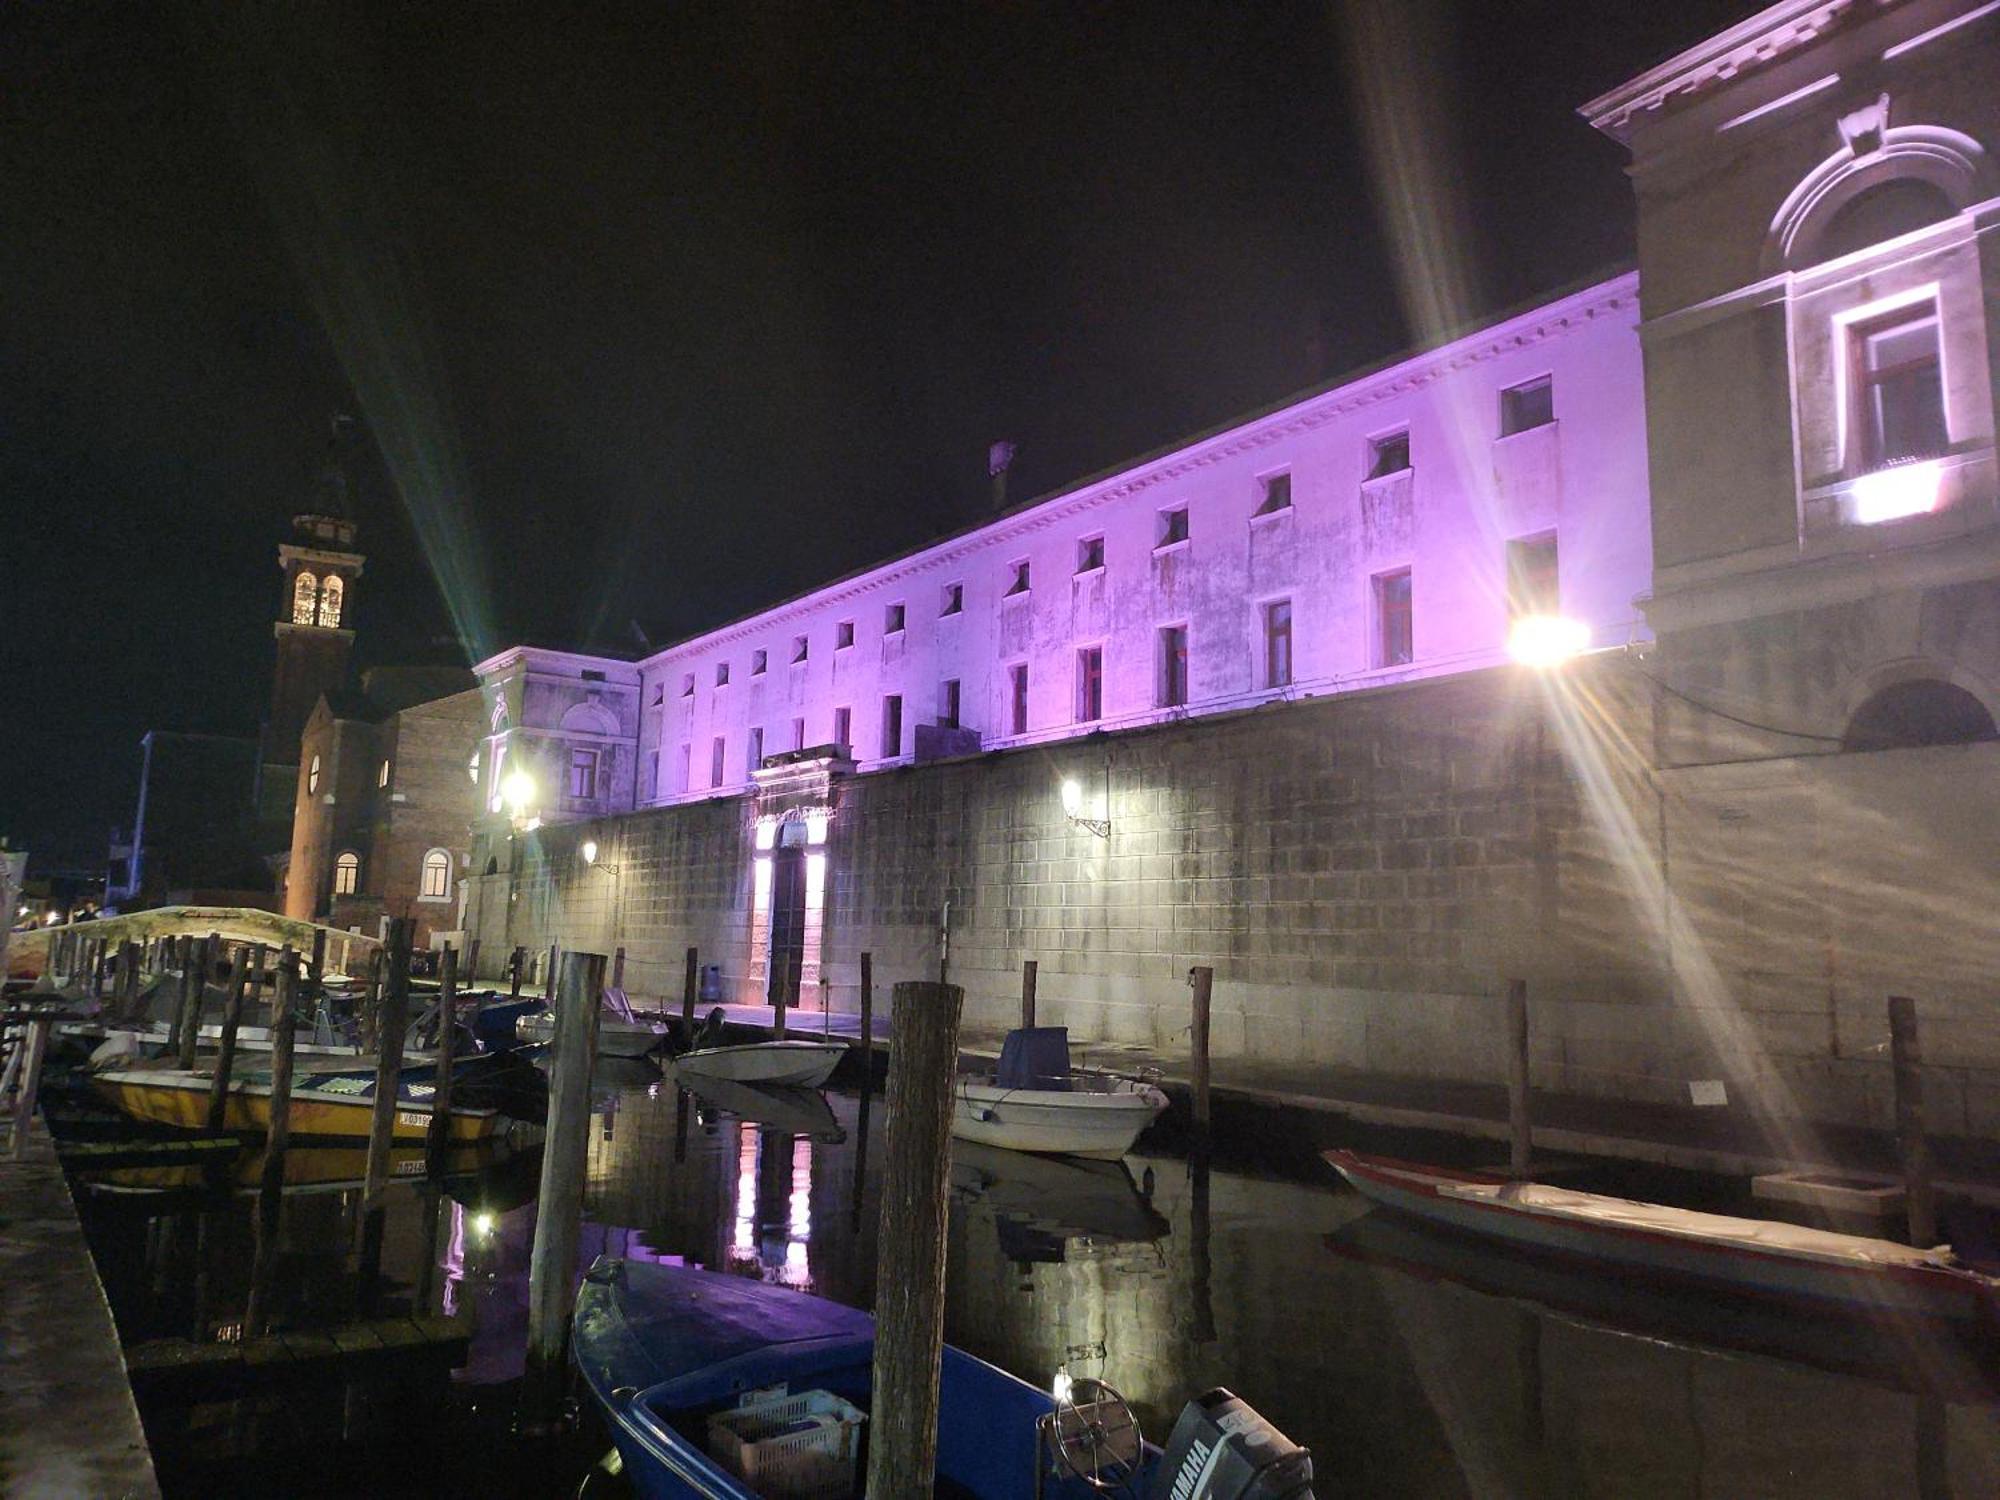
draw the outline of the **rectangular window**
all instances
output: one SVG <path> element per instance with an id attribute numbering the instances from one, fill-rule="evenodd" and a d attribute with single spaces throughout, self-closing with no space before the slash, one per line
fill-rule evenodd
<path id="1" fill-rule="evenodd" d="M 894 634 L 902 632 L 905 628 L 905 607 L 901 602 L 887 605 L 885 612 L 884 634 Z"/>
<path id="2" fill-rule="evenodd" d="M 1010 733 L 1017 736 L 1025 734 L 1028 729 L 1028 665 L 1023 662 L 1014 664 L 1009 669 L 1010 709 L 1009 713 Z"/>
<path id="3" fill-rule="evenodd" d="M 1559 567 L 1556 535 L 1551 533 L 1536 537 L 1509 541 L 1507 555 L 1507 596 L 1510 621 L 1530 616 L 1557 616 L 1560 612 Z"/>
<path id="4" fill-rule="evenodd" d="M 683 674 L 680 695 L 685 698 L 693 696 L 695 688 L 695 677 L 692 671 Z"/>
<path id="5" fill-rule="evenodd" d="M 900 695 L 886 695 L 883 701 L 882 728 L 882 755 L 886 758 L 900 755 L 902 751 L 902 699 Z"/>
<path id="6" fill-rule="evenodd" d="M 1264 688 L 1280 688 L 1290 685 L 1293 679 L 1292 605 L 1288 599 L 1266 604 L 1263 609 L 1264 661 Z"/>
<path id="7" fill-rule="evenodd" d="M 833 716 L 833 742 L 844 755 L 851 752 L 851 709 L 847 707 L 836 707 Z"/>
<path id="8" fill-rule="evenodd" d="M 1163 548 L 1186 542 L 1190 537 L 1188 507 L 1183 506 L 1159 512 L 1156 548 Z"/>
<path id="9" fill-rule="evenodd" d="M 754 773 L 761 767 L 764 756 L 764 731 L 762 727 L 753 727 L 748 732 L 748 744 L 746 758 L 746 775 Z"/>
<path id="10" fill-rule="evenodd" d="M 1159 651 L 1157 706 L 1164 708 L 1184 707 L 1188 700 L 1188 632 L 1185 626 L 1163 626 L 1158 633 Z"/>
<path id="11" fill-rule="evenodd" d="M 606 676 L 602 669 L 580 669 L 580 680 L 588 681 L 605 682 Z"/>
<path id="12" fill-rule="evenodd" d="M 385 758 L 380 764 L 378 771 L 378 788 L 387 788 L 390 782 L 391 770 L 391 762 Z"/>
<path id="13" fill-rule="evenodd" d="M 805 721 L 802 717 L 792 719 L 791 730 L 791 749 L 796 750 L 801 750 L 805 748 Z"/>
<path id="14" fill-rule="evenodd" d="M 1929 457 L 1942 453 L 1948 445 L 1942 394 L 1938 320 L 1935 303 L 1926 302 L 1855 327 L 1851 332 L 1861 461 L 1869 471 L 1900 460 Z"/>
<path id="15" fill-rule="evenodd" d="M 958 679 L 949 679 L 941 684 L 939 701 L 938 722 L 942 727 L 956 729 L 960 724 L 961 685 Z"/>
<path id="16" fill-rule="evenodd" d="M 569 760 L 568 783 L 569 797 L 578 800 L 594 800 L 597 795 L 599 753 L 593 749 L 571 749 Z"/>
<path id="17" fill-rule="evenodd" d="M 1093 646 L 1080 649 L 1077 654 L 1076 707 L 1075 719 L 1080 723 L 1094 722 L 1102 718 L 1103 690 L 1103 664 L 1101 647 Z"/>
<path id="18" fill-rule="evenodd" d="M 1375 666 L 1392 667 L 1410 663 L 1413 659 L 1413 603 L 1410 569 L 1402 569 L 1375 578 L 1375 605 L 1377 621 Z"/>
<path id="19" fill-rule="evenodd" d="M 1013 563 L 1009 568 L 1009 584 L 1005 591 L 1006 598 L 1028 593 L 1030 586 L 1030 563 L 1024 560 Z"/>
<path id="20" fill-rule="evenodd" d="M 1261 499 L 1256 514 L 1261 516 L 1273 514 L 1290 509 L 1292 505 L 1292 477 L 1288 471 L 1263 477 L 1259 482 L 1261 487 Z"/>
<path id="21" fill-rule="evenodd" d="M 691 744 L 683 743 L 678 748 L 677 757 L 676 790 L 683 793 L 691 791 Z"/>
<path id="22" fill-rule="evenodd" d="M 1102 569 L 1105 565 L 1104 537 L 1099 536 L 1082 539 L 1079 543 L 1078 550 L 1076 572 L 1080 574 Z"/>
<path id="23" fill-rule="evenodd" d="M 1550 424 L 1554 419 L 1552 385 L 1552 377 L 1544 376 L 1504 390 L 1501 394 L 1501 435 L 1506 436 Z"/>
<path id="24" fill-rule="evenodd" d="M 835 640 L 835 650 L 851 648 L 854 644 L 855 636 L 855 629 L 853 620 L 839 622 L 836 627 Z"/>
<path id="25" fill-rule="evenodd" d="M 720 687 L 728 685 L 730 678 L 730 668 L 727 662 L 717 664 L 715 671 L 715 686 Z"/>
<path id="26" fill-rule="evenodd" d="M 653 686 L 651 705 L 658 706 L 664 703 L 664 681 L 656 681 Z"/>
<path id="27" fill-rule="evenodd" d="M 1385 477 L 1406 471 L 1411 467 L 1409 434 L 1406 430 L 1370 439 L 1370 461 L 1368 477 L 1372 479 Z"/>
<path id="28" fill-rule="evenodd" d="M 712 741 L 711 762 L 711 787 L 723 786 L 726 768 L 726 737 L 717 735 Z"/>
<path id="29" fill-rule="evenodd" d="M 656 798 L 659 794 L 659 780 L 660 758 L 658 750 L 649 752 L 647 764 L 646 795 L 649 800 Z"/>
<path id="30" fill-rule="evenodd" d="M 766 674 L 768 657 L 766 650 L 759 649 L 752 652 L 751 659 L 751 673 L 754 677 Z"/>
<path id="31" fill-rule="evenodd" d="M 809 638 L 804 634 L 793 637 L 791 660 L 794 664 L 805 662 L 808 658 Z"/>
<path id="32" fill-rule="evenodd" d="M 963 611 L 963 585 L 958 583 L 952 583 L 944 586 L 942 593 L 940 616 L 945 617 L 956 615 Z"/>

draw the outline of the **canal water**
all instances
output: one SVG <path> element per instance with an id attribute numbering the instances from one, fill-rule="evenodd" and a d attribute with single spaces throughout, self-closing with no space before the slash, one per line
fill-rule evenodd
<path id="1" fill-rule="evenodd" d="M 1185 1397 L 1223 1383 L 1313 1451 L 1321 1496 L 1984 1497 L 2000 1494 L 2000 1397 L 1978 1351 L 1934 1335 L 1655 1296 L 1607 1277 L 1569 1276 L 1489 1257 L 1370 1211 L 1287 1129 L 1250 1159 L 1204 1162 L 1149 1140 L 1122 1164 L 1081 1164 L 955 1147 L 947 1337 L 1037 1384 L 1066 1371 L 1106 1379 L 1130 1396 L 1150 1436 L 1163 1436 Z M 240 1339 L 255 1294 L 259 1316 L 307 1354 L 375 1320 L 442 1313 L 470 1322 L 466 1351 L 368 1350 L 328 1377 L 274 1364 L 230 1385 L 176 1368 L 140 1380 L 142 1410 L 168 1495 L 574 1495 L 609 1442 L 588 1411 L 566 1437 L 530 1443 L 514 1434 L 540 1155 L 535 1149 L 464 1157 L 440 1187 L 403 1159 L 378 1250 L 361 1245 L 359 1149 L 295 1148 L 277 1256 L 256 1276 L 256 1152 L 203 1165 L 85 1170 L 74 1177 L 85 1225 L 127 1348 L 199 1348 Z M 592 1124 L 583 1254 L 684 1260 L 866 1307 L 872 1299 L 883 1104 L 849 1092 L 691 1095 L 647 1064 L 606 1062 Z M 1635 1190 L 1632 1176 L 1602 1168 L 1586 1186 Z M 592 1494 L 620 1495 L 623 1481 L 598 1478 Z"/>

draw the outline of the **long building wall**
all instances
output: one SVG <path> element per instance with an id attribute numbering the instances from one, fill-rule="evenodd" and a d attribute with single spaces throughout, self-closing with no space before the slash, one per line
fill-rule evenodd
<path id="1" fill-rule="evenodd" d="M 2000 1131 L 2000 1029 L 1978 986 L 2000 961 L 1992 924 L 2000 878 L 1967 854 L 1963 809 L 2000 769 L 2000 745 L 1774 761 L 1635 780 L 1620 770 L 1649 722 L 1644 678 L 1625 661 L 1598 660 L 1551 679 L 1507 669 L 878 774 L 832 776 L 824 844 L 823 944 L 803 995 L 852 1009 L 861 952 L 872 952 L 879 997 L 894 980 L 936 972 L 943 905 L 951 901 L 950 977 L 967 987 L 969 1020 L 1000 1026 L 1016 1015 L 1021 961 L 1038 960 L 1040 1016 L 1082 1038 L 1184 1048 L 1190 965 L 1214 966 L 1217 1055 L 1458 1081 L 1502 1076 L 1501 985 L 1511 975 L 1530 983 L 1537 1084 L 1628 1099 L 1687 1102 L 1690 1081 L 1722 1078 L 1742 1097 L 1809 1118 L 1887 1123 L 1882 1000 L 1893 989 L 1923 1002 L 1940 1128 Z M 761 835 L 798 800 L 777 787 L 519 836 L 520 869 L 476 880 L 472 919 L 491 968 L 513 944 L 627 948 L 627 988 L 639 996 L 679 997 L 686 947 L 720 968 L 725 999 L 762 999 L 768 938 Z M 1070 823 L 1058 797 L 1064 778 L 1100 788 L 1109 762 L 1109 838 Z"/>

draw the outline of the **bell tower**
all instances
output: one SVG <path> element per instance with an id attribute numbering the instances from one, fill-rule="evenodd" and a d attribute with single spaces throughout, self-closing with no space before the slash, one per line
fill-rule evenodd
<path id="1" fill-rule="evenodd" d="M 259 819 L 272 824 L 289 825 L 294 803 L 300 742 L 305 724 L 321 694 L 346 682 L 354 636 L 351 626 L 355 582 L 362 576 L 364 556 L 353 549 L 356 533 L 341 446 L 351 419 L 335 418 L 332 449 L 309 511 L 293 516 L 291 537 L 277 548 L 283 586 L 273 627 L 276 646 L 270 705 L 261 733 L 257 798 Z"/>

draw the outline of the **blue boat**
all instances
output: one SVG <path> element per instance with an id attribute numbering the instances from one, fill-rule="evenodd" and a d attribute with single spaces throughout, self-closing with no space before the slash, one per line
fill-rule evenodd
<path id="1" fill-rule="evenodd" d="M 632 1489 L 645 1500 L 769 1500 L 787 1494 L 859 1495 L 865 1473 L 865 1411 L 871 1392 L 874 1328 L 870 1315 L 829 1301 L 745 1278 L 670 1265 L 601 1258 L 586 1276 L 574 1316 L 574 1361 L 613 1435 Z M 1192 1500 L 1311 1500 L 1311 1457 L 1229 1392 L 1218 1389 L 1188 1403 L 1164 1451 L 1143 1441 L 1121 1397 L 1098 1382 L 1079 1380 L 1067 1402 L 952 1347 L 945 1347 L 941 1372 L 936 1492 L 973 1500 L 1085 1500 L 1107 1493 Z M 714 1428 L 776 1389 L 807 1394 L 856 1420 L 839 1438 L 844 1453 L 855 1447 L 851 1487 L 756 1488 L 711 1453 Z"/>

